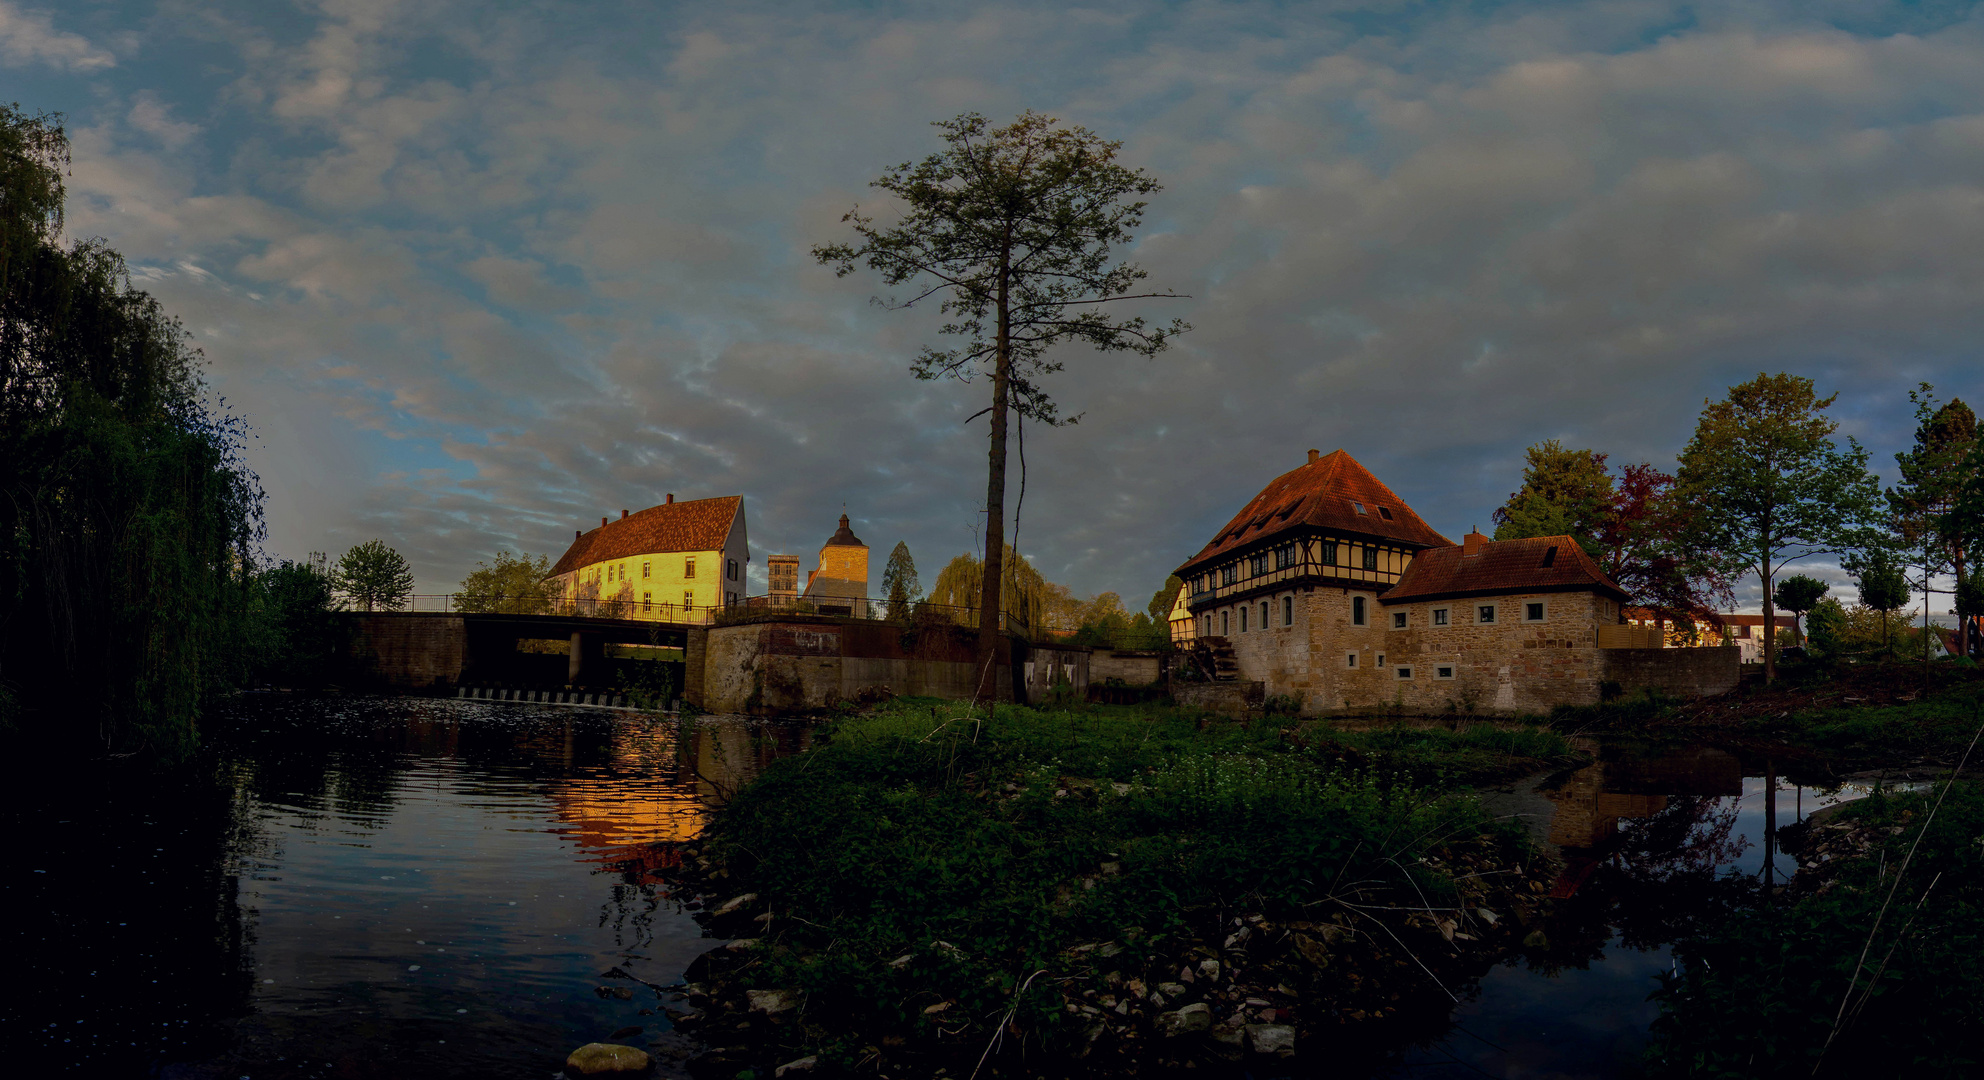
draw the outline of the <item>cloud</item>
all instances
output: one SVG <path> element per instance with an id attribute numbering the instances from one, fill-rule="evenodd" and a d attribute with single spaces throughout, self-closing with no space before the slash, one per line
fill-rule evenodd
<path id="1" fill-rule="evenodd" d="M 586 11 L 553 24 L 507 8 L 350 2 L 318 7 L 297 27 L 224 3 L 146 34 L 144 58 L 171 67 L 200 49 L 232 51 L 215 84 L 119 67 L 121 111 L 78 131 L 70 227 L 101 234 L 156 273 L 146 283 L 205 336 L 216 384 L 267 429 L 273 545 L 288 554 L 383 536 L 412 558 L 426 589 L 445 588 L 497 547 L 558 553 L 569 528 L 661 497 L 744 493 L 756 551 L 814 552 L 844 504 L 876 548 L 906 538 L 931 569 L 972 543 L 985 483 L 984 384 L 917 383 L 907 362 L 937 337 L 935 312 L 876 308 L 871 274 L 836 280 L 807 257 L 882 169 L 935 148 L 928 122 L 970 107 L 999 119 L 1033 106 L 1103 132 L 1164 182 L 1133 258 L 1192 300 L 1144 307 L 1198 328 L 1152 362 L 1071 350 L 1052 388 L 1079 426 L 1028 430 L 1021 545 L 1058 581 L 1139 601 L 1261 485 L 1317 449 L 1348 448 L 1449 536 L 1481 523 L 1517 483 L 1523 446 L 1555 436 L 1629 460 L 1671 461 L 1705 398 L 1760 370 L 1798 370 L 1839 391 L 1847 426 L 1884 454 L 1910 437 L 1901 387 L 1926 378 L 1966 398 L 1984 395 L 1974 348 L 1984 322 L 1984 38 L 1974 21 L 1831 24 L 1813 7 L 1747 7 L 1745 19 L 1691 20 L 1669 4 L 1439 8 L 1383 19 L 1243 4 L 863 8 L 739 6 Z"/>
<path id="2" fill-rule="evenodd" d="M 0 0 L 0 60 L 11 66 L 25 66 L 38 63 L 68 70 L 86 72 L 114 67 L 117 61 L 111 53 L 93 45 L 81 35 L 55 29 L 51 15 L 37 11 L 25 11 L 8 0 Z"/>

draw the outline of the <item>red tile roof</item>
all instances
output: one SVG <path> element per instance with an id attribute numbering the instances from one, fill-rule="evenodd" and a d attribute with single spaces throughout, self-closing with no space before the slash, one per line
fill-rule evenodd
<path id="1" fill-rule="evenodd" d="M 1186 577 L 1203 565 L 1262 539 L 1305 526 L 1393 541 L 1414 548 L 1450 546 L 1452 542 L 1426 525 L 1402 500 L 1345 451 L 1340 449 L 1274 479 L 1200 551 L 1175 572 Z"/>
<path id="2" fill-rule="evenodd" d="M 1417 552 L 1396 586 L 1381 595 L 1382 604 L 1442 598 L 1536 592 L 1595 591 L 1624 602 L 1628 598 L 1569 535 L 1480 543 L 1477 555 L 1466 556 L 1464 547 L 1457 545 Z"/>
<path id="3" fill-rule="evenodd" d="M 741 508 L 742 496 L 729 496 L 662 504 L 646 509 L 579 535 L 551 571 L 554 575 L 571 572 L 587 565 L 649 553 L 722 550 Z"/>

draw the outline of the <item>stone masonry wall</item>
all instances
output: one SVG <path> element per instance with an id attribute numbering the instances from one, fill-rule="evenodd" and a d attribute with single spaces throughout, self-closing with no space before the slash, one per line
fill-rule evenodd
<path id="1" fill-rule="evenodd" d="M 1618 682 L 1628 695 L 1647 689 L 1655 689 L 1670 697 L 1713 696 L 1734 689 L 1740 677 L 1741 667 L 1739 646 L 1659 649 L 1602 649 L 1602 678 Z"/>
<path id="2" fill-rule="evenodd" d="M 1559 704 L 1595 704 L 1604 664 L 1595 639 L 1602 601 L 1589 592 L 1510 595 L 1394 605 L 1385 609 L 1388 667 L 1394 698 L 1409 708 L 1443 712 L 1450 703 L 1461 708 L 1544 712 Z M 1546 618 L 1540 622 L 1523 622 L 1526 603 L 1543 602 Z M 1496 622 L 1484 626 L 1477 621 L 1476 608 L 1489 604 L 1496 606 Z M 1435 609 L 1446 609 L 1449 625 L 1440 628 L 1432 623 Z M 1401 611 L 1407 615 L 1406 629 L 1391 630 L 1392 616 Z M 1452 678 L 1438 678 L 1442 667 L 1452 668 Z M 1411 668 L 1410 679 L 1397 677 L 1401 667 Z"/>
<path id="3" fill-rule="evenodd" d="M 465 620 L 458 615 L 401 613 L 369 613 L 349 616 L 354 630 L 350 657 L 361 676 L 399 690 L 444 690 L 453 688 L 466 665 L 468 637 Z"/>

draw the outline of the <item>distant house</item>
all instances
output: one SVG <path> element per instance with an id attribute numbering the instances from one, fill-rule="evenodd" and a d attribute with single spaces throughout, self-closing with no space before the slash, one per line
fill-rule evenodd
<path id="1" fill-rule="evenodd" d="M 720 606 L 739 603 L 744 596 L 749 551 L 742 496 L 732 496 L 677 502 L 671 493 L 665 503 L 631 514 L 623 510 L 619 520 L 602 519 L 599 528 L 579 532 L 551 572 L 556 594 L 585 612 L 605 616 L 675 622 L 708 622 Z"/>
<path id="2" fill-rule="evenodd" d="M 1458 546 L 1433 530 L 1392 491 L 1342 449 L 1325 456 L 1311 449 L 1308 463 L 1273 480 L 1176 573 L 1186 581 L 1186 620 L 1174 620 L 1174 638 L 1230 653 L 1240 680 L 1259 681 L 1266 696 L 1294 696 L 1306 710 L 1386 706 L 1435 711 L 1451 707 L 1537 710 L 1598 701 L 1602 683 L 1634 653 L 1631 680 L 1686 694 L 1733 685 L 1734 673 L 1661 661 L 1644 635 L 1621 625 L 1626 596 L 1568 535 L 1497 542 L 1473 531 Z"/>
<path id="3" fill-rule="evenodd" d="M 851 531 L 848 516 L 842 513 L 837 531 L 829 537 L 820 551 L 818 568 L 809 574 L 803 597 L 822 613 L 867 618 L 869 548 Z"/>
<path id="4" fill-rule="evenodd" d="M 1702 638 L 1704 644 L 1722 644 L 1738 646 L 1742 663 L 1761 663 L 1764 638 L 1764 617 L 1760 614 L 1721 614 L 1726 629 L 1720 635 L 1711 628 L 1705 628 Z M 1795 615 L 1784 614 L 1775 616 L 1775 625 L 1778 630 L 1791 631 L 1795 624 Z"/>

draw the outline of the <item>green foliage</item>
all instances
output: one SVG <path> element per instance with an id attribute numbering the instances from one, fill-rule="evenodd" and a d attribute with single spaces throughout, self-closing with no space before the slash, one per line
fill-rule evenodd
<path id="1" fill-rule="evenodd" d="M 1841 820 L 1883 829 L 1877 848 L 1839 868 L 1830 889 L 1782 905 L 1764 895 L 1676 944 L 1676 972 L 1663 976 L 1649 1062 L 1656 1076 L 1809 1077 L 1821 1066 L 1827 1076 L 1963 1076 L 1984 1066 L 1984 1027 L 1978 1023 L 1978 1004 L 1984 997 L 1984 879 L 1984 786 L 1967 780 L 1957 782 L 1925 830 L 1934 793 L 1877 794 L 1845 809 Z M 1846 1019 L 1833 1032 L 1844 1000 Z"/>
<path id="2" fill-rule="evenodd" d="M 921 588 L 913 558 L 905 542 L 899 541 L 891 553 L 881 579 L 883 591 L 888 603 L 887 618 L 892 621 L 905 622 L 910 618 L 912 605 L 920 598 Z"/>
<path id="3" fill-rule="evenodd" d="M 1876 478 L 1866 470 L 1867 452 L 1849 437 L 1843 450 L 1832 439 L 1838 423 L 1823 414 L 1837 397 L 1818 397 L 1811 379 L 1785 374 L 1760 376 L 1730 389 L 1723 402 L 1708 401 L 1693 436 L 1681 454 L 1675 492 L 1690 509 L 1685 541 L 1695 550 L 1713 555 L 1729 574 L 1755 573 L 1764 589 L 1766 626 L 1773 611 L 1773 582 L 1779 569 L 1789 562 L 1824 553 L 1845 553 L 1864 548 L 1873 540 L 1879 490 Z M 1766 638 L 1766 678 L 1775 674 L 1775 643 Z"/>
<path id="4" fill-rule="evenodd" d="M 1511 495 L 1506 504 L 1494 512 L 1495 540 L 1570 535 L 1595 559 L 1603 554 L 1597 538 L 1609 517 L 1616 494 L 1613 479 L 1606 469 L 1606 455 L 1589 450 L 1569 450 L 1552 438 L 1528 449 L 1522 488 Z"/>
<path id="5" fill-rule="evenodd" d="M 1844 651 L 1849 622 L 1847 612 L 1836 598 L 1827 597 L 1819 601 L 1811 607 L 1808 621 L 1807 643 L 1817 654 L 1830 658 L 1836 657 Z"/>
<path id="6" fill-rule="evenodd" d="M 513 555 L 505 549 L 495 553 L 493 564 L 478 562 L 478 568 L 465 577 L 454 599 L 455 610 L 466 612 L 495 612 L 515 614 L 537 614 L 546 612 L 553 597 L 553 586 L 549 579 L 551 567 L 547 556 Z"/>
<path id="7" fill-rule="evenodd" d="M 1786 578 L 1778 583 L 1774 593 L 1776 605 L 1794 614 L 1794 638 L 1798 637 L 1796 621 L 1812 608 L 1831 588 L 1823 581 L 1801 574 Z"/>
<path id="8" fill-rule="evenodd" d="M 413 577 L 404 558 L 380 540 L 374 539 L 356 545 L 340 557 L 333 572 L 334 585 L 348 602 L 368 612 L 378 607 L 391 610 L 402 606 L 412 591 Z"/>
<path id="9" fill-rule="evenodd" d="M 1175 575 L 1168 575 L 1162 588 L 1154 594 L 1146 609 L 1153 623 L 1166 628 L 1168 637 L 1169 620 L 1179 592 L 1184 586 L 1184 580 Z"/>
<path id="10" fill-rule="evenodd" d="M 339 651 L 345 640 L 344 624 L 336 616 L 332 581 L 319 560 L 300 563 L 286 560 L 257 574 L 255 582 L 261 600 L 261 621 L 264 631 L 257 677 L 262 681 L 285 687 L 318 686 L 332 678 Z"/>
<path id="11" fill-rule="evenodd" d="M 253 548 L 261 535 L 260 484 L 240 459 L 241 425 L 209 409 L 198 374 L 199 357 L 180 326 L 149 295 L 130 287 L 124 261 L 98 239 L 60 246 L 67 138 L 55 119 L 0 105 L 0 492 L 0 685 L 0 722 L 14 722 L 26 710 L 49 710 L 60 692 L 59 721 L 34 726 L 39 733 L 88 739 L 100 749 L 172 756 L 190 748 L 203 702 L 246 678 L 258 648 Z"/>
<path id="12" fill-rule="evenodd" d="M 1411 896 L 1451 896 L 1451 881 L 1414 861 L 1444 843 L 1487 835 L 1519 852 L 1521 832 L 1490 821 L 1471 799 L 1431 791 L 1418 778 L 1495 760 L 1505 770 L 1514 751 L 1568 751 L 1554 732 L 1496 730 L 1346 733 L 1319 724 L 1285 735 L 1281 724 L 1211 723 L 1192 710 L 1121 708 L 1029 709 L 1002 705 L 992 720 L 952 705 L 897 701 L 872 715 L 838 721 L 808 755 L 777 762 L 722 810 L 710 833 L 712 850 L 777 913 L 779 946 L 760 950 L 755 984 L 807 991 L 809 1021 L 873 1038 L 929 1031 L 920 990 L 958 1002 L 946 1022 L 983 1024 L 1009 1007 L 1025 974 L 1044 968 L 1057 978 L 1086 963 L 1069 951 L 1082 943 L 1113 942 L 1138 958 L 1186 936 L 1193 911 L 1240 904 L 1281 917 L 1328 897 L 1339 882 L 1387 881 Z M 1045 979 L 1020 999 L 1019 1027 L 1052 1044 L 1073 1031 Z"/>

